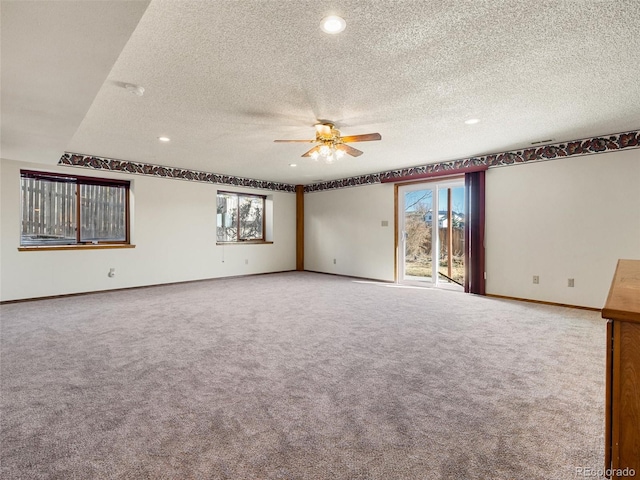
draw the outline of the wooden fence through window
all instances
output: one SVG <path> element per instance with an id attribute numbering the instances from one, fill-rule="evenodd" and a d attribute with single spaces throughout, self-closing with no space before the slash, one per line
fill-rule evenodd
<path id="1" fill-rule="evenodd" d="M 77 191 L 78 183 L 71 181 L 58 181 L 22 176 L 22 223 L 21 232 L 22 244 L 49 242 L 74 243 L 77 239 Z M 80 241 L 107 240 L 126 240 L 126 199 L 127 189 L 120 186 L 85 184 L 80 184 L 81 209 L 80 213 L 81 223 Z"/>

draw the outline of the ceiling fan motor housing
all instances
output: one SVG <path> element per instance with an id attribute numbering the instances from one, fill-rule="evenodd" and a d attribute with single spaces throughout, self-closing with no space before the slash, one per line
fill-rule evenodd
<path id="1" fill-rule="evenodd" d="M 323 124 L 316 124 L 316 141 L 320 142 L 324 144 L 332 144 L 334 145 L 342 143 L 339 130 L 335 129 L 333 124 L 329 123 Z"/>

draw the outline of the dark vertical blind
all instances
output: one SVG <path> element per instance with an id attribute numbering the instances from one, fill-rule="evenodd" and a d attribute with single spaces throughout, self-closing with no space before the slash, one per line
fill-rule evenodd
<path id="1" fill-rule="evenodd" d="M 485 218 L 485 170 L 465 173 L 465 189 L 466 207 L 465 230 L 465 279 L 464 286 L 465 292 L 474 294 L 485 295 L 485 253 L 484 240 Z"/>

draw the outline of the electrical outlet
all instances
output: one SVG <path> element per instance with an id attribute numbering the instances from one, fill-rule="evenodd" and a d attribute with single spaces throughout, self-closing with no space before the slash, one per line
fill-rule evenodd
<path id="1" fill-rule="evenodd" d="M 245 259 L 245 265 L 248 265 L 249 261 L 248 259 Z"/>
<path id="2" fill-rule="evenodd" d="M 533 278 L 533 284 L 539 284 L 539 277 L 538 275 L 534 275 Z"/>
<path id="3" fill-rule="evenodd" d="M 336 264 L 336 260 L 335 257 L 333 260 L 333 264 Z"/>
<path id="4" fill-rule="evenodd" d="M 110 268 L 108 275 L 108 277 L 114 277 L 115 275 L 115 268 Z"/>
<path id="5" fill-rule="evenodd" d="M 574 287 L 574 280 L 573 278 L 569 278 L 568 281 L 568 287 Z"/>
<path id="6" fill-rule="evenodd" d="M 389 223 L 387 220 L 382 220 L 381 222 L 381 226 L 384 227 L 388 227 Z"/>

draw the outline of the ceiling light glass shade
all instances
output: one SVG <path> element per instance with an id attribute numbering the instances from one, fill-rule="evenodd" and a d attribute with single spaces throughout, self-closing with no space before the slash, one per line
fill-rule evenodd
<path id="1" fill-rule="evenodd" d="M 309 155 L 314 160 L 321 160 L 328 164 L 330 164 L 339 159 L 343 157 L 346 153 L 342 150 L 335 147 L 337 146 L 330 141 L 325 141 Z"/>
<path id="2" fill-rule="evenodd" d="M 321 28 L 325 33 L 332 34 L 336 34 L 342 32 L 346 27 L 346 22 L 343 18 L 338 16 L 332 15 L 324 18 L 321 22 Z"/>

